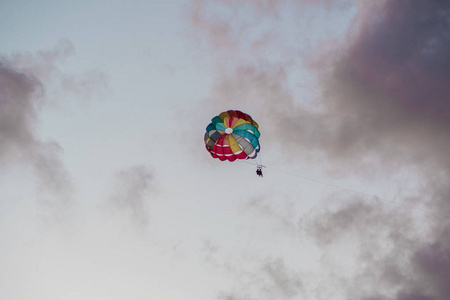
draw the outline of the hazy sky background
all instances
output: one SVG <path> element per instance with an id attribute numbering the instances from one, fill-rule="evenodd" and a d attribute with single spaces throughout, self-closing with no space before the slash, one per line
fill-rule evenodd
<path id="1" fill-rule="evenodd" d="M 337 300 L 443 300 L 450 299 L 450 216 L 450 181 L 450 2 L 433 0 L 368 1 L 329 0 L 55 1 L 0 1 L 0 299 L 67 300 L 75 299 L 254 300 L 276 299 Z M 203 145 L 204 130 L 213 117 L 228 109 L 239 109 L 251 115 L 260 124 L 264 178 L 258 178 L 251 163 L 214 161 Z M 337 186 L 342 189 L 301 178 L 304 177 Z M 373 197 L 343 190 L 350 189 Z"/>

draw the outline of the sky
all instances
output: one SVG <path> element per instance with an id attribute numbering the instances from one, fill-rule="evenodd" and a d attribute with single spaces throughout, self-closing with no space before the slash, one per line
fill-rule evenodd
<path id="1" fill-rule="evenodd" d="M 228 300 L 300 299 L 305 300 L 444 300 L 450 298 L 450 63 L 450 2 L 435 0 L 290 0 L 56 1 L 0 1 L 0 299 L 67 300 L 165 299 Z M 250 114 L 259 124 L 261 150 L 257 160 L 265 165 L 263 178 L 256 177 L 254 161 L 222 162 L 209 156 L 202 138 L 211 118 L 233 108 Z"/>

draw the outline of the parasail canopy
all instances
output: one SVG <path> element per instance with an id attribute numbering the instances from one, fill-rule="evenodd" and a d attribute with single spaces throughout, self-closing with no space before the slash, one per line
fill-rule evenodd
<path id="1" fill-rule="evenodd" d="M 259 140 L 260 134 L 258 130 L 259 125 L 249 115 L 237 110 L 228 110 L 213 118 L 212 117 L 211 123 L 207 126 L 204 138 L 206 149 L 209 151 L 213 158 L 218 158 L 223 161 L 225 160 L 234 161 L 237 159 L 252 159 L 256 158 L 260 148 Z"/>

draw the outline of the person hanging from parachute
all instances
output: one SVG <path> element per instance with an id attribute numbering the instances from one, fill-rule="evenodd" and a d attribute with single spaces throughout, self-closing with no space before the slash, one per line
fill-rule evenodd
<path id="1" fill-rule="evenodd" d="M 256 174 L 261 177 L 263 177 L 262 170 L 262 166 L 260 165 L 257 166 Z"/>
<path id="2" fill-rule="evenodd" d="M 217 158 L 222 161 L 228 160 L 229 161 L 255 159 L 260 151 L 259 136 L 260 138 L 259 126 L 257 122 L 253 120 L 251 116 L 238 110 L 228 110 L 212 118 L 211 122 L 206 128 L 206 132 L 204 136 L 204 140 L 206 148 L 213 158 Z M 258 164 L 257 171 L 257 175 L 262 177 L 262 165 Z"/>

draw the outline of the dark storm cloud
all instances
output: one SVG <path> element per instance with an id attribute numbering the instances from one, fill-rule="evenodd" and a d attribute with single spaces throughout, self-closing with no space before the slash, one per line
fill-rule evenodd
<path id="1" fill-rule="evenodd" d="M 145 227 L 149 221 L 148 202 L 150 193 L 153 192 L 153 184 L 154 176 L 144 165 L 138 165 L 123 170 L 118 173 L 115 179 L 113 193 L 107 202 L 116 209 L 130 217 L 134 224 Z"/>

